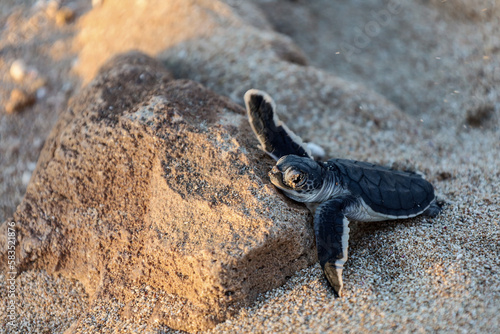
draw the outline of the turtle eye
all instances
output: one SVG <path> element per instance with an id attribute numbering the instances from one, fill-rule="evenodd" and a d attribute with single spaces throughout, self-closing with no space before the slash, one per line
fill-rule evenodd
<path id="1" fill-rule="evenodd" d="M 293 168 L 289 168 L 285 173 L 284 178 L 285 183 L 290 187 L 292 188 L 296 188 L 301 186 L 305 183 L 306 179 L 306 174 L 301 171 L 298 170 Z"/>

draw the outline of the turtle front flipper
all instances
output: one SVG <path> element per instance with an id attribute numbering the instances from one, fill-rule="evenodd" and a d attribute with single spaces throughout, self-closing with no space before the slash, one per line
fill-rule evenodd
<path id="1" fill-rule="evenodd" d="M 270 155 L 273 159 L 278 160 L 284 156 L 293 154 L 298 156 L 312 158 L 312 153 L 308 146 L 304 143 L 300 137 L 295 134 L 284 124 L 280 121 L 275 111 L 276 107 L 275 103 L 271 97 L 266 93 L 255 89 L 251 89 L 244 94 L 244 99 L 249 120 L 251 126 L 260 143 L 263 150 Z"/>
<path id="2" fill-rule="evenodd" d="M 323 203 L 317 208 L 314 219 L 314 226 L 318 256 L 320 264 L 329 283 L 332 287 L 336 297 L 342 296 L 343 281 L 342 278 L 343 266 L 347 260 L 347 256 L 349 233 L 348 221 L 344 213 L 349 206 L 353 204 L 353 199 L 349 196 L 345 197 L 340 197 L 331 199 Z"/>

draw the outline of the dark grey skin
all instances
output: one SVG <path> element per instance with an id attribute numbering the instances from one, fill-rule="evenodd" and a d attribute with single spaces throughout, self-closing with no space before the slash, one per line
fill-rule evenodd
<path id="1" fill-rule="evenodd" d="M 399 171 L 365 162 L 342 159 L 332 159 L 325 162 L 315 161 L 308 146 L 279 120 L 276 114 L 274 101 L 264 91 L 250 90 L 244 96 L 250 123 L 264 151 L 278 161 L 269 173 L 270 181 L 292 199 L 306 204 L 314 214 L 314 226 L 318 256 L 323 271 L 337 298 L 341 296 L 343 285 L 342 275 L 343 267 L 347 259 L 348 240 L 349 236 L 348 219 L 366 222 L 409 218 L 421 215 L 436 216 L 441 208 L 437 205 L 432 185 L 416 173 Z"/>

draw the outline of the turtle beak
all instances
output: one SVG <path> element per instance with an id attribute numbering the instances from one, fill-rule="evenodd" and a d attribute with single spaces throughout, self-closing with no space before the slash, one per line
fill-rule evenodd
<path id="1" fill-rule="evenodd" d="M 277 166 L 274 166 L 268 174 L 269 177 L 272 183 L 276 186 L 280 188 L 285 188 L 285 186 L 283 183 L 283 175 L 282 173 Z"/>
<path id="2" fill-rule="evenodd" d="M 281 172 L 277 166 L 275 165 L 268 174 L 269 176 L 274 175 L 281 174 Z"/>

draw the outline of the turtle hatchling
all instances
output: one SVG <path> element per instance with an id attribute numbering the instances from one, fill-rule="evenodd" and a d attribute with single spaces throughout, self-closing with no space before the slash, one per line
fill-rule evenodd
<path id="1" fill-rule="evenodd" d="M 311 145 L 306 144 L 277 118 L 275 102 L 267 93 L 254 89 L 245 92 L 244 99 L 250 124 L 263 150 L 278 162 L 269 173 L 270 181 L 288 197 L 296 201 L 305 203 L 314 215 L 314 227 L 318 257 L 322 269 L 337 298 L 341 296 L 343 287 L 342 272 L 347 259 L 349 232 L 349 219 L 364 222 L 369 222 L 409 218 L 420 215 L 435 216 L 439 213 L 440 207 L 437 203 L 432 185 L 416 173 L 396 170 L 366 162 L 343 159 L 333 159 L 323 162 L 314 160 Z"/>

